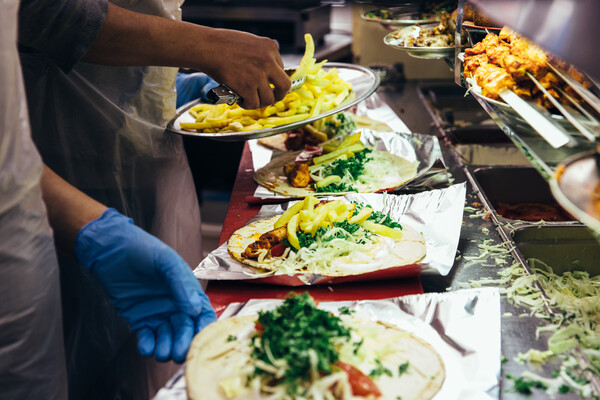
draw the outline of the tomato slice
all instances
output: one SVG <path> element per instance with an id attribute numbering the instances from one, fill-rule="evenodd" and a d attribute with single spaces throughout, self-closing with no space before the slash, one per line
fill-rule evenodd
<path id="1" fill-rule="evenodd" d="M 272 258 L 273 257 L 279 257 L 283 255 L 285 251 L 286 247 L 284 243 L 283 242 L 273 246 L 270 250 Z"/>
<path id="2" fill-rule="evenodd" d="M 363 396 L 374 395 L 378 397 L 382 396 L 380 390 L 372 379 L 357 368 L 341 361 L 337 361 L 334 365 L 347 373 L 349 382 L 354 396 Z"/>
<path id="3" fill-rule="evenodd" d="M 255 322 L 255 327 L 256 331 L 260 334 L 265 331 L 265 329 L 262 324 L 258 321 Z"/>

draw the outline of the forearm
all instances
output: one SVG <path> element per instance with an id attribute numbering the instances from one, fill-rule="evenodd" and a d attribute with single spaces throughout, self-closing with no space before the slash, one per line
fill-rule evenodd
<path id="1" fill-rule="evenodd" d="M 107 208 L 107 207 L 84 194 L 54 173 L 52 170 L 45 166 L 41 180 L 42 196 L 47 209 L 49 221 L 53 229 L 56 244 L 59 250 L 67 254 L 72 254 L 75 241 L 77 235 L 86 224 L 100 217 Z"/>
<path id="2" fill-rule="evenodd" d="M 220 30 L 161 17 L 137 13 L 109 4 L 105 22 L 97 37 L 83 59 L 87 62 L 108 65 L 150 65 L 188 67 L 200 70 L 205 70 L 205 65 L 197 54 L 210 53 L 210 48 L 206 45 L 214 40 L 214 33 Z"/>

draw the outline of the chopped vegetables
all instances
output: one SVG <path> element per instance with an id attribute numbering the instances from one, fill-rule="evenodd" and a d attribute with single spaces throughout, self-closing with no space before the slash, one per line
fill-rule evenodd
<path id="1" fill-rule="evenodd" d="M 317 309 L 312 299 L 308 294 L 304 293 L 296 296 L 289 296 L 280 307 L 272 311 L 259 313 L 258 321 L 263 329 L 262 333 L 254 336 L 252 342 L 252 358 L 261 361 L 257 366 L 254 373 L 258 375 L 267 375 L 268 379 L 282 380 L 280 384 L 286 386 L 286 392 L 291 396 L 301 396 L 301 381 L 310 379 L 310 371 L 314 369 L 316 373 L 330 373 L 332 365 L 338 362 L 338 351 L 336 347 L 336 340 L 346 340 L 350 338 L 350 331 L 342 323 L 340 318 L 322 310 Z"/>

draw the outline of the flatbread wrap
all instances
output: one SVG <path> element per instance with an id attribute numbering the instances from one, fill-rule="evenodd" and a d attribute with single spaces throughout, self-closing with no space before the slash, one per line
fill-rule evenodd
<path id="1" fill-rule="evenodd" d="M 312 273 L 331 277 L 355 275 L 389 268 L 416 264 L 426 256 L 426 244 L 423 235 L 407 225 L 400 225 L 386 214 L 375 211 L 368 205 L 360 203 L 351 203 L 341 200 L 319 202 L 314 196 L 309 196 L 293 205 L 282 215 L 256 221 L 234 232 L 227 244 L 228 251 L 232 258 L 246 265 L 265 271 L 272 271 L 276 274 L 294 275 L 300 273 Z"/>
<path id="2" fill-rule="evenodd" d="M 193 400 L 305 399 L 368 400 L 382 399 L 387 400 L 430 400 L 440 390 L 445 379 L 445 367 L 440 355 L 429 343 L 409 332 L 383 322 L 373 321 L 366 315 L 359 315 L 348 308 L 340 309 L 337 315 L 318 309 L 307 294 L 289 297 L 274 311 L 260 312 L 258 316 L 234 317 L 211 324 L 195 337 L 189 350 L 186 366 L 186 380 L 189 398 Z"/>
<path id="3" fill-rule="evenodd" d="M 368 193 L 393 190 L 401 186 L 412 179 L 417 175 L 418 162 L 410 161 L 391 153 L 366 147 L 360 142 L 361 131 L 347 137 L 341 142 L 328 142 L 316 148 L 308 146 L 305 150 L 286 153 L 274 158 L 265 166 L 255 172 L 254 179 L 258 184 L 276 193 L 292 197 L 303 197 L 311 194 L 328 195 L 337 195 L 355 192 L 362 193 Z"/>

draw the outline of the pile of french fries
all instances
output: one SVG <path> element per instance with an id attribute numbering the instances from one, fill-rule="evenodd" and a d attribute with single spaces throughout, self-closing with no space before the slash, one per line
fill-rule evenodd
<path id="1" fill-rule="evenodd" d="M 318 205 L 319 201 L 315 196 L 310 195 L 288 208 L 274 224 L 274 228 L 279 228 L 287 225 L 287 238 L 290 244 L 296 249 L 300 248 L 297 231 L 301 230 L 314 236 L 320 227 L 325 227 L 332 226 L 334 222 L 340 222 L 347 221 L 353 224 L 360 224 L 362 228 L 373 233 L 390 237 L 394 239 L 400 239 L 403 235 L 401 231 L 367 220 L 373 211 L 371 207 L 365 207 L 353 216 L 353 211 L 356 205 L 352 203 L 347 203 L 341 200 L 337 200 Z"/>
<path id="2" fill-rule="evenodd" d="M 297 122 L 320 114 L 337 107 L 353 93 L 351 85 L 340 78 L 335 67 L 326 72 L 322 68 L 326 60 L 319 63 L 314 59 L 314 44 L 311 34 L 305 34 L 306 47 L 305 53 L 298 68 L 290 78 L 292 80 L 306 75 L 306 80 L 302 87 L 286 95 L 284 99 L 274 104 L 261 109 L 253 110 L 246 110 L 236 104 L 230 106 L 226 104 L 213 105 L 207 104 L 198 104 L 190 109 L 189 113 L 195 118 L 195 122 L 181 122 L 181 129 L 208 133 L 225 132 L 240 132 L 264 129 Z"/>

